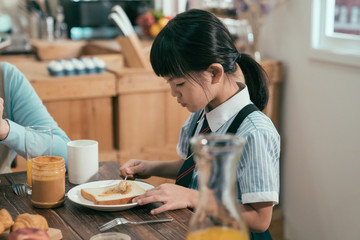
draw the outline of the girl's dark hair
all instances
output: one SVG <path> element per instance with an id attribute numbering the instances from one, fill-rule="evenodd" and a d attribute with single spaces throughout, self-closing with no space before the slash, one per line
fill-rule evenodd
<path id="1" fill-rule="evenodd" d="M 212 13 L 202 10 L 193 9 L 188 11 L 181 13 L 171 20 L 167 24 L 154 40 L 151 50 L 150 59 L 154 72 L 159 76 L 163 77 L 167 76 L 184 78 L 191 77 L 191 73 L 194 73 L 207 70 L 210 65 L 214 63 L 218 63 L 222 65 L 225 73 L 233 73 L 237 70 L 236 62 L 239 65 L 244 75 L 246 84 L 250 94 L 251 101 L 261 110 L 265 109 L 268 99 L 268 92 L 266 75 L 262 67 L 250 56 L 246 54 L 241 54 L 237 51 L 230 33 L 223 23 Z"/>

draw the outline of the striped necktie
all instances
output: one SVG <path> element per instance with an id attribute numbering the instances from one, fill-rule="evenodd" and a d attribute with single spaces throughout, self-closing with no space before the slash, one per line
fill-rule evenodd
<path id="1" fill-rule="evenodd" d="M 191 181 L 194 169 L 196 164 L 195 163 L 192 155 L 193 155 L 191 151 L 190 150 L 190 145 L 187 158 L 178 173 L 176 180 L 176 184 L 181 186 L 188 187 Z M 198 135 L 211 133 L 210 126 L 209 128 L 208 122 L 205 115 L 203 125 Z"/>

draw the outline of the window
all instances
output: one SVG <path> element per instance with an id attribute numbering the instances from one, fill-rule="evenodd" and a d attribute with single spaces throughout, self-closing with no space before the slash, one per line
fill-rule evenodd
<path id="1" fill-rule="evenodd" d="M 360 1 L 356 0 L 313 0 L 312 11 L 312 22 L 311 45 L 310 57 L 316 59 L 324 60 L 344 64 L 356 66 L 360 66 Z"/>
<path id="2" fill-rule="evenodd" d="M 339 33 L 345 34 L 349 37 L 360 37 L 360 11 L 359 13 L 360 5 L 360 1 L 354 0 L 336 0 L 329 10 L 328 15 L 330 16 L 325 21 L 332 21 L 326 24 L 332 27 L 328 35 Z M 333 11 L 332 7 L 336 8 Z M 332 23 L 333 20 L 333 25 Z"/>

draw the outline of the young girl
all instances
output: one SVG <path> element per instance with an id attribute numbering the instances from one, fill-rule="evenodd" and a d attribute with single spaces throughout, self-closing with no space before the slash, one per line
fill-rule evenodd
<path id="1" fill-rule="evenodd" d="M 248 55 L 239 53 L 233 43 L 230 33 L 221 21 L 214 14 L 201 10 L 190 10 L 175 16 L 157 36 L 152 46 L 150 58 L 153 69 L 158 76 L 164 77 L 170 86 L 172 96 L 177 98 L 178 103 L 189 110 L 192 114 L 182 127 L 177 150 L 182 159 L 171 161 L 148 161 L 132 159 L 123 165 L 120 169 L 120 176 L 146 178 L 153 176 L 158 176 L 176 179 L 176 184 L 163 184 L 134 199 L 140 205 L 156 202 L 165 203 L 160 207 L 151 211 L 153 215 L 164 211 L 185 208 L 195 208 L 198 200 L 197 181 L 197 171 L 194 165 L 189 147 L 189 140 L 192 136 L 204 133 L 208 131 L 219 134 L 223 134 L 231 132 L 246 139 L 246 144 L 237 171 L 238 200 L 242 208 L 242 215 L 250 230 L 261 234 L 251 233 L 252 239 L 271 239 L 267 230 L 271 221 L 273 205 L 278 203 L 279 187 L 279 171 L 280 137 L 270 119 L 261 112 L 266 105 L 268 98 L 268 91 L 266 81 L 266 76 L 261 66 Z"/>

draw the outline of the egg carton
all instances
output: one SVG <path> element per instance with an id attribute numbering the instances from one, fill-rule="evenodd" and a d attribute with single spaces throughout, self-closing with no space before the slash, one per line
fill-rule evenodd
<path id="1" fill-rule="evenodd" d="M 102 59 L 95 57 L 82 57 L 80 58 L 72 58 L 68 60 L 66 60 L 60 59 L 56 61 L 54 60 L 49 62 L 47 66 L 48 71 L 51 76 L 70 76 L 75 75 L 92 74 L 103 73 L 106 67 L 106 63 Z"/>

